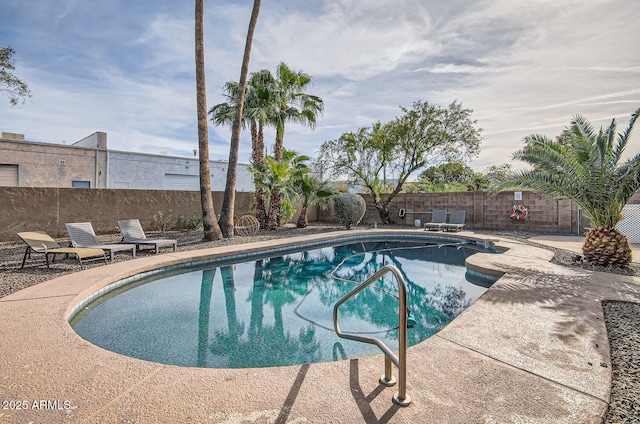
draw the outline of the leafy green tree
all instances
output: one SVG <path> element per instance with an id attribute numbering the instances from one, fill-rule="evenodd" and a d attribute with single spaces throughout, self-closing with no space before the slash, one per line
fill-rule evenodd
<path id="1" fill-rule="evenodd" d="M 632 115 L 628 126 L 622 134 L 616 134 L 616 120 L 612 120 L 608 128 L 595 131 L 590 123 L 582 116 L 576 116 L 561 139 L 552 140 L 542 135 L 531 135 L 525 138 L 525 147 L 513 154 L 514 158 L 530 164 L 534 169 L 512 173 L 500 179 L 492 192 L 510 189 L 528 189 L 548 193 L 556 197 L 573 199 L 590 217 L 594 226 L 587 234 L 582 248 L 586 262 L 607 266 L 616 265 L 628 265 L 631 259 L 631 251 L 627 239 L 614 227 L 622 219 L 621 210 L 640 187 L 640 153 L 623 162 L 622 156 L 627 146 L 632 129 L 640 113 L 639 108 Z"/>
<path id="2" fill-rule="evenodd" d="M 14 60 L 15 50 L 8 46 L 6 47 L 0 47 L 0 92 L 9 97 L 9 101 L 11 105 L 16 105 L 20 100 L 24 103 L 27 97 L 31 97 L 32 95 L 27 85 L 24 81 L 13 75 L 11 71 L 15 71 L 15 58 Z"/>
<path id="3" fill-rule="evenodd" d="M 339 139 L 323 143 L 316 162 L 325 164 L 329 173 L 336 179 L 347 178 L 351 185 L 360 184 L 372 195 L 374 204 L 379 213 L 382 222 L 386 224 L 392 223 L 388 208 L 411 174 L 433 163 L 463 161 L 478 154 L 480 140 L 480 130 L 475 128 L 476 121 L 471 119 L 472 110 L 463 108 L 457 101 L 444 108 L 420 101 L 413 104 L 412 109 L 402 108 L 403 115 L 384 125 L 378 123 L 369 128 L 362 128 L 356 132 L 345 132 Z M 390 172 L 395 185 L 389 194 L 384 192 L 384 175 Z M 381 194 L 386 194 L 384 200 Z"/>
<path id="4" fill-rule="evenodd" d="M 510 173 L 512 169 L 511 164 L 502 164 L 500 165 L 492 165 L 488 167 L 482 172 L 475 172 L 467 184 L 467 190 L 469 191 L 488 190 L 494 182 Z"/>
<path id="5" fill-rule="evenodd" d="M 208 129 L 206 99 L 206 89 L 204 59 L 204 24 L 203 20 L 204 10 L 204 0 L 195 0 L 195 51 L 196 85 L 197 114 L 198 130 L 199 162 L 200 193 L 204 232 L 204 239 L 209 240 L 218 240 L 222 238 L 222 233 L 216 219 L 216 215 L 213 203 L 213 198 L 211 190 L 209 156 Z"/>
<path id="6" fill-rule="evenodd" d="M 235 107 L 233 121 L 226 181 L 219 223 L 223 235 L 228 238 L 232 237 L 234 232 L 234 213 L 238 158 L 244 103 L 244 99 L 247 83 L 251 48 L 260 8 L 261 0 L 254 0 L 250 22 L 246 38 L 245 47 L 241 69 L 240 79 L 237 92 L 237 96 L 234 103 Z"/>
<path id="7" fill-rule="evenodd" d="M 469 166 L 465 164 L 457 162 L 449 162 L 428 168 L 419 174 L 419 179 L 427 180 L 435 184 L 466 183 L 471 179 L 473 172 Z"/>
<path id="8" fill-rule="evenodd" d="M 307 173 L 307 174 L 302 175 L 296 184 L 296 190 L 301 198 L 302 200 L 301 211 L 296 226 L 299 228 L 304 228 L 308 226 L 307 208 L 315 202 L 324 203 L 335 193 L 326 181 L 322 181 Z"/>

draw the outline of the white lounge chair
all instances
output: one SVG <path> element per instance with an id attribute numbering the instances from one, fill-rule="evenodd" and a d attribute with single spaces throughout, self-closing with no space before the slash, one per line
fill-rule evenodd
<path id="1" fill-rule="evenodd" d="M 138 250 L 140 246 L 147 245 L 154 246 L 156 255 L 158 254 L 160 247 L 172 247 L 175 253 L 177 246 L 177 240 L 169 239 L 153 239 L 147 238 L 138 219 L 132 219 L 130 220 L 119 220 L 118 225 L 123 236 L 122 243 L 135 244 Z"/>
<path id="2" fill-rule="evenodd" d="M 446 223 L 447 210 L 437 210 L 433 209 L 431 217 L 431 221 L 424 224 L 425 230 L 439 230 L 443 227 L 441 226 Z"/>
<path id="3" fill-rule="evenodd" d="M 442 224 L 442 229 L 448 231 L 455 231 L 457 232 L 462 230 L 465 228 L 466 212 L 465 210 L 453 210 L 450 215 L 449 223 Z"/>
<path id="4" fill-rule="evenodd" d="M 108 252 L 110 260 L 113 260 L 113 256 L 114 252 L 126 251 L 130 250 L 132 254 L 132 257 L 135 257 L 136 248 L 136 244 L 101 244 L 97 238 L 90 222 L 83 222 L 81 223 L 66 223 L 65 225 L 70 237 L 73 247 L 98 248 Z"/>

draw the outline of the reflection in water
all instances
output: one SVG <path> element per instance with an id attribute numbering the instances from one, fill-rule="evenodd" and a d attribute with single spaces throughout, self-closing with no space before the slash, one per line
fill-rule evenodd
<path id="1" fill-rule="evenodd" d="M 333 330 L 332 309 L 336 301 L 386 264 L 393 264 L 401 270 L 408 285 L 408 306 L 415 324 L 409 331 L 409 344 L 413 345 L 434 334 L 467 307 L 486 289 L 468 283 L 464 278 L 464 258 L 472 253 L 465 248 L 426 246 L 422 243 L 371 242 L 319 249 L 244 263 L 213 268 L 181 274 L 137 286 L 97 305 L 73 326 L 82 337 L 108 349 L 152 361 L 199 367 L 261 367 L 298 364 L 349 358 L 378 353 L 377 347 L 338 338 Z M 392 275 L 388 275 L 340 307 L 340 320 L 343 331 L 373 334 L 391 347 L 397 345 L 398 306 L 397 287 Z M 130 336 L 113 337 L 113 331 L 125 332 Z"/>

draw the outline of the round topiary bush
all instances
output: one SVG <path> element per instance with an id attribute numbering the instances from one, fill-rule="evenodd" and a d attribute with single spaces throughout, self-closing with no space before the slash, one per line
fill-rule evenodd
<path id="1" fill-rule="evenodd" d="M 337 217 L 338 217 L 339 222 L 345 225 L 346 229 L 351 229 L 351 227 L 359 224 L 363 217 L 366 211 L 366 204 L 363 198 L 359 195 L 352 193 L 342 193 L 337 195 L 333 196 L 333 200 Z"/>

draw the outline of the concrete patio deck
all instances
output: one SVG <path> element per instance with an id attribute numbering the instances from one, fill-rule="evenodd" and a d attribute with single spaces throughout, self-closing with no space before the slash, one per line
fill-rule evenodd
<path id="1" fill-rule="evenodd" d="M 0 299 L 0 331 L 3 339 L 0 354 L 0 422 L 17 423 L 192 423 L 267 423 L 382 423 L 600 423 L 606 412 L 611 380 L 611 366 L 601 300 L 640 301 L 640 278 L 571 269 L 549 263 L 552 252 L 502 238 L 496 244 L 509 250 L 500 255 L 477 253 L 468 259 L 468 267 L 504 275 L 479 299 L 438 334 L 408 350 L 408 392 L 414 402 L 408 407 L 395 406 L 391 399 L 397 388 L 385 388 L 377 383 L 384 369 L 383 355 L 334 362 L 275 368 L 245 369 L 219 369 L 185 368 L 137 360 L 101 349 L 80 338 L 66 322 L 75 305 L 90 294 L 115 281 L 154 268 L 187 262 L 195 257 L 206 258 L 312 240 L 335 239 L 343 235 L 354 236 L 355 230 L 311 236 L 148 257 L 94 268 L 48 281 Z M 497 238 L 464 232 L 448 236 L 481 239 Z"/>

